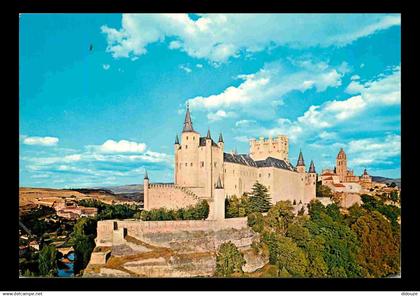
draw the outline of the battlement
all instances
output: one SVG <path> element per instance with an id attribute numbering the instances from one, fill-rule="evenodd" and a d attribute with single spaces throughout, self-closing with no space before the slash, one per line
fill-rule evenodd
<path id="1" fill-rule="evenodd" d="M 288 161 L 288 140 L 287 136 L 281 135 L 274 138 L 270 136 L 269 138 L 259 137 L 259 140 L 254 139 L 250 140 L 250 156 L 255 160 L 264 160 L 268 157 L 271 157 L 279 159 Z"/>

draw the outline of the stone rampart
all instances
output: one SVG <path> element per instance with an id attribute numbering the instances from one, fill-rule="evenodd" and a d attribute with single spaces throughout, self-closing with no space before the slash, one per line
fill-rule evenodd
<path id="1" fill-rule="evenodd" d="M 156 209 L 164 207 L 168 209 L 173 209 L 184 208 L 190 206 L 194 206 L 200 199 L 193 191 L 181 186 L 179 186 L 172 184 L 150 184 L 148 190 L 148 210 L 152 209 Z"/>

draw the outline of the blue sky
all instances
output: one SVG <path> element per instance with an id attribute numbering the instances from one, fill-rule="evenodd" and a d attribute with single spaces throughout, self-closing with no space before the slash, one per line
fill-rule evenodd
<path id="1" fill-rule="evenodd" d="M 359 175 L 365 167 L 372 176 L 400 177 L 400 80 L 401 48 L 400 15 L 374 14 L 245 14 L 210 15 L 172 14 L 22 14 L 20 21 L 20 186 L 60 188 L 132 184 L 142 182 L 144 169 L 148 170 L 152 182 L 171 182 L 173 178 L 173 145 L 176 134 L 181 132 L 187 101 L 190 105 L 194 128 L 203 135 L 209 127 L 215 140 L 222 131 L 227 151 L 248 152 L 250 138 L 282 134 L 289 136 L 291 162 L 295 164 L 300 148 L 307 164 L 313 159 L 318 172 L 324 168 L 333 167 L 339 148 L 343 146 L 348 156 L 348 165 Z"/>

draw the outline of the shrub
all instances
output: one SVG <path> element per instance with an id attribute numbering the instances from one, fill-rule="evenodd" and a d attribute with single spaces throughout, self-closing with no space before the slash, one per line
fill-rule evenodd
<path id="1" fill-rule="evenodd" d="M 253 212 L 255 213 L 250 213 L 247 218 L 247 224 L 256 232 L 260 233 L 263 231 L 264 227 L 264 219 L 261 213 L 257 212 Z"/>
<path id="2" fill-rule="evenodd" d="M 246 263 L 242 253 L 238 249 L 233 243 L 229 241 L 229 242 L 221 244 L 218 250 L 216 260 L 216 276 L 224 277 L 228 277 L 237 272 L 243 273 L 242 266 Z"/>

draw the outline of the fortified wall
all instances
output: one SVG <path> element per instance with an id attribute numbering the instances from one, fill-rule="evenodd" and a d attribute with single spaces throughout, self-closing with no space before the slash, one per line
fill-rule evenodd
<path id="1" fill-rule="evenodd" d="M 189 206 L 193 206 L 201 200 L 195 193 L 187 188 L 180 186 L 172 184 L 148 184 L 147 187 L 145 183 L 144 191 L 144 195 L 145 209 L 150 209 L 164 207 L 176 209 L 179 208 L 184 208 Z"/>
<path id="2" fill-rule="evenodd" d="M 168 277 L 192 277 L 197 276 L 202 277 L 213 276 L 216 268 L 216 253 L 221 244 L 229 241 L 234 244 L 244 253 L 246 264 L 243 268 L 244 271 L 251 272 L 263 266 L 268 262 L 268 258 L 255 254 L 251 247 L 252 242 L 258 239 L 259 235 L 247 226 L 247 217 L 220 220 L 157 221 L 115 220 L 98 221 L 96 246 L 93 252 L 89 263 L 84 273 L 84 277 Z"/>

